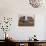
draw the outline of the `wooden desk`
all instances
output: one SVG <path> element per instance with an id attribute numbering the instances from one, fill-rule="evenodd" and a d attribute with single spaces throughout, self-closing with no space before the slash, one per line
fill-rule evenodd
<path id="1" fill-rule="evenodd" d="M 8 44 L 13 44 L 17 46 L 20 46 L 20 44 L 24 44 L 24 46 L 41 46 L 39 45 L 43 44 L 43 46 L 46 46 L 46 40 L 35 41 L 23 40 L 12 40 L 8 42 L 10 43 Z"/>

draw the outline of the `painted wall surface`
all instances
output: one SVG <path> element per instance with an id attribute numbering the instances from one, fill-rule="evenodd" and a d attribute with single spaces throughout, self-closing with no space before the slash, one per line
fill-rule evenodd
<path id="1" fill-rule="evenodd" d="M 11 25 L 10 31 L 8 31 L 9 36 L 13 38 L 13 39 L 20 40 L 28 40 L 30 36 L 31 38 L 35 33 L 37 37 L 37 39 L 42 40 L 46 40 L 45 35 L 46 34 L 45 31 L 45 20 L 46 12 L 46 8 L 44 8 L 45 6 L 39 8 L 35 8 L 31 7 L 28 0 L 0 0 L 0 15 L 0 19 L 3 19 L 1 17 L 5 17 L 4 16 L 8 17 L 12 17 L 13 18 L 12 23 L 12 27 Z M 22 15 L 29 16 L 35 16 L 34 20 L 35 18 L 35 26 L 33 27 L 34 26 L 30 27 L 19 27 L 18 24 L 18 20 L 20 15 L 24 16 Z M 0 36 L 1 34 L 0 39 L 4 39 L 4 37 L 2 37 L 4 33 L 2 32 L 4 31 L 0 31 Z M 3 34 L 2 35 L 2 33 L 3 33 Z"/>

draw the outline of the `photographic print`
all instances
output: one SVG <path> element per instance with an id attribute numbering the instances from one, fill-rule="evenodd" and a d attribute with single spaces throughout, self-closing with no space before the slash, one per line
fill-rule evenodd
<path id="1" fill-rule="evenodd" d="M 19 17 L 18 26 L 34 26 L 34 17 L 28 16 L 21 16 Z"/>

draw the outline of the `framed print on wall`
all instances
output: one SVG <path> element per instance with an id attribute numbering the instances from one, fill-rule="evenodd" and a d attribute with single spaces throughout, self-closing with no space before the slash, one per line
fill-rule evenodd
<path id="1" fill-rule="evenodd" d="M 19 17 L 18 26 L 34 26 L 34 17 L 28 16 L 21 16 Z"/>

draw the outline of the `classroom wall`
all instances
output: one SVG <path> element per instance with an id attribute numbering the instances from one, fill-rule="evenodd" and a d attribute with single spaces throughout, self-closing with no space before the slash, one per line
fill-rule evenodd
<path id="1" fill-rule="evenodd" d="M 12 26 L 11 26 L 9 31 L 6 33 L 10 34 L 8 35 L 14 39 L 19 40 L 28 40 L 29 38 L 30 36 L 30 38 L 33 37 L 34 33 L 36 35 L 38 40 L 46 40 L 45 36 L 46 38 L 45 33 L 46 35 L 45 30 L 46 30 L 45 26 L 46 24 L 45 23 L 46 19 L 45 21 L 46 16 L 45 18 L 46 14 L 46 9 L 44 3 L 42 7 L 38 8 L 34 8 L 30 5 L 28 0 L 0 0 L 0 19 L 4 20 L 2 19 L 5 15 L 5 17 L 12 17 Z M 29 16 L 33 16 L 35 21 L 34 20 L 35 25 L 34 26 L 26 27 L 19 27 L 18 24 L 18 20 L 20 15 L 24 16 L 22 15 Z M 4 38 L 3 34 L 4 35 L 3 31 L 0 31 L 0 39 L 4 39 Z M 0 28 L 0 30 L 1 30 L 1 29 Z M 2 36 L 3 36 L 3 37 L 2 37 Z"/>

